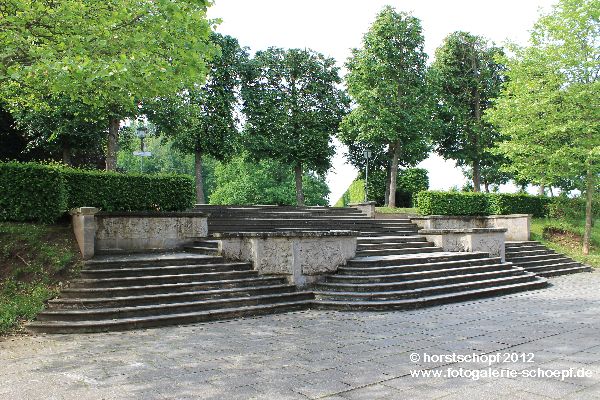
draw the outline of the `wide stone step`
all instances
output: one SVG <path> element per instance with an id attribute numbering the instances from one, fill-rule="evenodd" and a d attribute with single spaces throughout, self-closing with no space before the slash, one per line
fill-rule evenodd
<path id="1" fill-rule="evenodd" d="M 94 279 L 77 279 L 72 281 L 70 287 L 75 288 L 90 287 L 94 287 L 98 288 L 103 287 L 118 287 L 144 285 L 161 284 L 196 282 L 219 281 L 231 279 L 241 279 L 254 277 L 258 277 L 258 272 L 253 270 L 246 271 L 232 271 L 218 272 L 196 273 L 165 275 L 149 275 L 129 277 L 106 278 Z"/>
<path id="2" fill-rule="evenodd" d="M 487 277 L 493 277 L 524 276 L 526 274 L 524 270 L 517 268 L 511 268 L 509 269 L 501 269 L 484 272 L 473 273 L 471 272 L 461 275 L 452 275 L 433 277 L 425 277 L 425 279 L 418 279 L 410 280 L 406 277 L 390 275 L 372 276 L 351 276 L 339 277 L 333 276 L 325 282 L 318 285 L 318 288 L 324 291 L 369 292 L 375 292 L 393 290 L 405 290 L 426 287 L 431 287 L 458 282 L 470 282 L 484 279 Z"/>
<path id="3" fill-rule="evenodd" d="M 337 299 L 356 300 L 354 301 L 411 298 L 418 298 L 447 293 L 453 293 L 467 290 L 471 290 L 487 288 L 510 284 L 524 283 L 533 281 L 537 279 L 534 274 L 523 274 L 522 271 L 517 274 L 503 274 L 497 273 L 479 274 L 459 280 L 458 278 L 441 281 L 439 285 L 428 285 L 403 288 L 399 286 L 389 290 L 379 291 L 375 290 L 362 292 L 352 291 L 318 291 L 314 294 L 318 300 Z"/>
<path id="4" fill-rule="evenodd" d="M 72 298 L 83 298 L 116 297 L 131 296 L 196 291 L 219 289 L 250 287 L 284 284 L 288 282 L 284 278 L 274 277 L 252 277 L 254 278 L 188 282 L 178 283 L 128 286 L 120 287 L 66 288 L 61 293 L 61 297 Z"/>
<path id="5" fill-rule="evenodd" d="M 510 261 L 516 264 L 526 263 L 527 262 L 532 261 L 536 261 L 552 259 L 557 257 L 557 253 L 552 253 L 548 254 L 540 254 L 534 255 L 520 256 L 510 257 Z"/>
<path id="6" fill-rule="evenodd" d="M 172 314 L 179 314 L 221 309 L 224 308 L 235 308 L 270 304 L 311 300 L 315 298 L 312 292 L 294 292 L 292 293 L 287 293 L 245 297 L 204 300 L 175 303 L 158 304 L 129 307 L 105 308 L 82 310 L 50 310 L 39 313 L 37 319 L 39 321 L 81 321 L 110 320 L 126 318 L 134 318 Z"/>
<path id="7" fill-rule="evenodd" d="M 439 262 L 458 260 L 469 260 L 489 257 L 488 253 L 478 252 L 465 253 L 447 252 L 436 252 L 434 253 L 425 253 L 405 255 L 375 256 L 355 257 L 347 262 L 347 267 L 371 267 L 392 266 L 396 266 L 416 264 L 427 264 L 434 265 Z"/>
<path id="8" fill-rule="evenodd" d="M 117 297 L 83 298 L 61 298 L 50 300 L 48 303 L 49 309 L 79 309 L 102 308 L 136 306 L 140 305 L 161 304 L 216 299 L 238 297 L 246 297 L 275 294 L 290 293 L 295 291 L 295 285 L 272 285 L 270 286 L 261 286 L 197 291 L 168 293 L 164 294 Z"/>
<path id="9" fill-rule="evenodd" d="M 590 266 L 580 265 L 576 267 L 559 268 L 555 268 L 551 270 L 545 271 L 536 272 L 536 275 L 544 277 L 550 277 L 570 274 L 586 272 L 592 272 L 593 270 Z"/>
<path id="10" fill-rule="evenodd" d="M 178 253 L 152 253 L 136 254 L 120 255 L 100 256 L 94 259 L 85 262 L 86 269 L 128 268 L 136 267 L 153 266 L 196 265 L 200 265 L 224 262 L 223 258 L 219 256 L 199 254 L 184 252 Z"/>
<path id="11" fill-rule="evenodd" d="M 436 252 L 443 251 L 440 247 L 420 247 L 414 248 L 406 247 L 404 248 L 376 249 L 362 250 L 357 251 L 356 254 L 357 257 L 372 256 L 397 255 L 410 254 L 421 253 Z"/>
<path id="12" fill-rule="evenodd" d="M 185 246 L 184 248 L 186 251 L 196 253 L 210 255 L 217 255 L 218 253 L 218 248 L 204 246 L 196 245 L 192 245 L 190 246 Z"/>
<path id="13" fill-rule="evenodd" d="M 385 300 L 373 301 L 339 300 L 320 300 L 316 301 L 316 308 L 329 310 L 370 311 L 380 311 L 404 309 L 411 309 L 430 306 L 477 299 L 486 297 L 502 295 L 529 290 L 541 289 L 547 286 L 547 281 L 542 278 L 536 278 L 529 281 L 495 286 L 472 290 L 467 290 L 430 296 L 424 296 L 412 299 Z"/>
<path id="14" fill-rule="evenodd" d="M 407 280 L 415 279 L 415 277 L 428 277 L 458 275 L 473 272 L 484 272 L 492 270 L 505 269 L 512 269 L 515 265 L 508 263 L 501 263 L 499 259 L 492 261 L 492 259 L 483 259 L 483 262 L 465 263 L 460 263 L 453 265 L 450 262 L 438 268 L 433 268 L 425 269 L 421 266 L 416 268 L 396 267 L 366 268 L 345 268 L 334 275 L 330 275 L 331 277 L 356 276 L 401 275 Z"/>
<path id="15" fill-rule="evenodd" d="M 357 245 L 357 250 L 368 250 L 391 249 L 412 248 L 427 247 L 431 247 L 434 245 L 430 242 L 424 241 L 404 241 L 406 242 L 391 243 L 393 242 L 373 243 L 363 243 L 359 242 Z"/>
<path id="16" fill-rule="evenodd" d="M 514 263 L 526 269 L 530 269 L 532 267 L 541 266 L 551 264 L 555 264 L 568 262 L 572 262 L 573 260 L 565 256 L 557 255 L 552 256 L 546 259 L 541 259 L 530 261 Z M 507 261 L 513 262 L 515 261 L 507 259 Z"/>
<path id="17" fill-rule="evenodd" d="M 509 247 L 511 246 L 505 246 L 506 253 L 507 252 L 515 252 L 533 250 L 545 250 L 548 248 L 540 244 L 536 244 L 538 245 L 528 245 Z"/>
<path id="18" fill-rule="evenodd" d="M 580 263 L 572 260 L 568 260 L 567 262 L 554 263 L 550 263 L 542 265 L 531 267 L 524 268 L 528 271 L 537 274 L 549 272 L 556 270 L 571 268 L 579 268 L 584 266 Z"/>
<path id="19" fill-rule="evenodd" d="M 107 320 L 74 322 L 66 321 L 41 321 L 28 324 L 27 330 L 38 333 L 87 333 L 116 331 L 148 328 L 172 325 L 180 325 L 203 322 L 248 317 L 291 311 L 303 310 L 309 307 L 314 301 L 308 300 L 243 307 L 193 312 L 178 314 L 172 314 L 134 318 L 124 318 Z"/>
<path id="20" fill-rule="evenodd" d="M 251 263 L 247 262 L 224 262 L 220 263 L 199 265 L 179 265 L 173 266 L 151 267 L 146 266 L 133 268 L 116 268 L 98 269 L 82 270 L 81 277 L 87 279 L 113 278 L 120 277 L 149 276 L 171 275 L 184 274 L 191 274 L 215 272 L 248 271 L 253 269 Z"/>
<path id="21" fill-rule="evenodd" d="M 520 257 L 534 255 L 539 255 L 556 254 L 556 252 L 552 250 L 548 249 L 535 249 L 533 250 L 524 250 L 510 251 L 506 251 L 505 253 L 507 257 Z"/>
<path id="22" fill-rule="evenodd" d="M 359 246 L 365 245 L 384 244 L 408 243 L 419 242 L 427 243 L 426 238 L 422 236 L 412 235 L 389 235 L 385 236 L 377 237 L 372 237 L 360 236 L 356 239 Z"/>

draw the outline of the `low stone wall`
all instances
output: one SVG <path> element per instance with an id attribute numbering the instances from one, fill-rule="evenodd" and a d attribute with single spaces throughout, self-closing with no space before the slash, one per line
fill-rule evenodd
<path id="1" fill-rule="evenodd" d="M 372 201 L 371 202 L 355 203 L 348 204 L 349 207 L 355 208 L 362 212 L 362 213 L 367 215 L 367 217 L 371 218 L 375 218 L 376 210 L 376 202 Z"/>
<path id="2" fill-rule="evenodd" d="M 513 214 L 511 215 L 473 216 L 453 216 L 435 215 L 411 217 L 411 221 L 423 229 L 461 229 L 484 228 L 506 228 L 505 240 L 510 241 L 527 241 L 530 237 L 531 215 L 525 214 Z"/>
<path id="3" fill-rule="evenodd" d="M 423 229 L 419 230 L 419 234 L 424 235 L 428 241 L 433 242 L 435 246 L 440 247 L 445 251 L 456 252 L 474 252 L 479 251 L 488 253 L 493 257 L 500 257 L 503 263 L 505 260 L 505 238 L 506 228 L 473 228 L 469 229 Z"/>
<path id="4" fill-rule="evenodd" d="M 228 233 L 215 233 L 214 237 L 219 240 L 219 251 L 222 256 L 229 259 L 253 262 L 255 268 L 260 274 L 269 275 L 283 275 L 292 283 L 299 287 L 303 287 L 319 280 L 320 276 L 337 270 L 338 266 L 345 264 L 347 260 L 355 256 L 358 232 L 354 231 L 284 231 L 280 232 L 250 232 Z"/>
<path id="5" fill-rule="evenodd" d="M 98 208 L 84 207 L 71 210 L 74 232 L 84 259 L 90 259 L 95 253 L 106 252 L 125 252 L 170 250 L 180 248 L 200 237 L 206 237 L 208 232 L 207 223 L 207 217 L 201 213 L 146 212 L 128 213 L 110 213 L 100 212 Z"/>

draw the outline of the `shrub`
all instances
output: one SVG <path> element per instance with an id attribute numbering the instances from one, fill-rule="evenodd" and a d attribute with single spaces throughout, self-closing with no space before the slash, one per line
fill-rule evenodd
<path id="1" fill-rule="evenodd" d="M 576 198 L 569 198 L 565 196 L 558 196 L 551 199 L 548 205 L 548 217 L 559 219 L 580 220 L 585 219 L 585 208 L 586 202 L 585 198 L 580 197 Z M 592 207 L 592 214 L 594 219 L 600 218 L 600 199 L 597 195 L 593 200 Z"/>
<path id="2" fill-rule="evenodd" d="M 482 193 L 448 192 L 434 191 L 420 191 L 417 196 L 417 205 L 421 214 L 428 215 L 488 215 L 488 196 Z"/>
<path id="3" fill-rule="evenodd" d="M 49 223 L 55 221 L 63 214 L 67 207 L 67 195 L 64 178 L 59 169 L 55 167 L 31 163 L 7 162 L 9 163 L 0 163 L 0 221 L 32 221 Z"/>
<path id="4" fill-rule="evenodd" d="M 547 207 L 551 199 L 543 196 L 533 196 L 525 194 L 488 194 L 489 208 L 489 214 L 494 215 L 521 214 L 531 214 L 535 217 L 542 217 L 546 216 L 548 211 Z"/>
<path id="5" fill-rule="evenodd" d="M 365 201 L 365 184 L 363 179 L 357 179 L 349 186 L 348 191 L 348 204 L 357 203 L 361 203 Z"/>
<path id="6" fill-rule="evenodd" d="M 64 168 L 63 172 L 66 182 L 68 197 L 68 208 L 85 207 L 97 207 L 105 211 L 179 211 L 187 209 L 193 205 L 194 197 L 194 183 L 191 177 L 179 175 L 155 175 L 123 174 L 111 172 L 70 169 Z"/>

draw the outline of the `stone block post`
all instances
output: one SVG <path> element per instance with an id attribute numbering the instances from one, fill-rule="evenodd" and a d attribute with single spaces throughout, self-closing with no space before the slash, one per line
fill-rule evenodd
<path id="1" fill-rule="evenodd" d="M 100 209 L 93 207 L 81 207 L 70 210 L 70 213 L 72 217 L 72 224 L 75 236 L 83 259 L 90 259 L 94 256 L 95 252 L 96 223 L 95 216 L 100 210 Z"/>
<path id="2" fill-rule="evenodd" d="M 375 211 L 376 213 L 375 207 L 376 203 L 373 201 L 367 201 L 369 202 L 357 203 L 353 203 L 349 204 L 348 203 L 349 207 L 356 208 L 364 214 L 366 214 L 368 218 L 375 218 Z"/>

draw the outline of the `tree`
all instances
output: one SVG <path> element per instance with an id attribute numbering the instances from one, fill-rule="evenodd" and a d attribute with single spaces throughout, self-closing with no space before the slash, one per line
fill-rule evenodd
<path id="1" fill-rule="evenodd" d="M 224 160 L 233 153 L 238 134 L 238 110 L 239 100 L 237 95 L 240 89 L 242 70 L 247 62 L 248 56 L 246 50 L 241 48 L 235 38 L 214 33 L 211 36 L 211 41 L 219 46 L 219 53 L 209 62 L 209 70 L 206 83 L 189 87 L 175 96 L 146 103 L 143 111 L 156 126 L 160 133 L 166 134 L 174 139 L 174 147 L 188 154 L 195 154 L 196 202 L 203 205 L 206 201 L 202 172 L 203 164 L 203 156 L 208 155 L 219 160 Z"/>
<path id="2" fill-rule="evenodd" d="M 525 48 L 514 47 L 515 56 L 508 60 L 508 82 L 493 109 L 488 111 L 489 120 L 498 126 L 508 139 L 498 145 L 499 151 L 511 160 L 511 169 L 518 177 L 539 183 L 558 182 L 562 179 L 575 180 L 585 171 L 584 177 L 586 197 L 586 220 L 583 244 L 583 254 L 589 254 L 592 222 L 592 202 L 594 192 L 597 188 L 597 178 L 600 171 L 600 95 L 600 25 L 598 17 L 600 0 L 560 0 L 550 13 L 541 17 L 535 25 L 530 38 L 530 46 Z"/>
<path id="3" fill-rule="evenodd" d="M 496 57 L 503 54 L 502 49 L 489 45 L 486 39 L 463 32 L 454 32 L 447 37 L 441 47 L 436 50 L 435 59 L 429 71 L 430 78 L 436 92 L 437 104 L 434 115 L 437 126 L 433 134 L 437 152 L 445 158 L 455 160 L 459 166 L 467 166 L 471 168 L 474 191 L 479 192 L 481 188 L 481 173 L 482 165 L 491 165 L 494 161 L 486 150 L 492 147 L 499 139 L 499 132 L 490 124 L 484 121 L 482 117 L 485 110 L 489 108 L 493 99 L 499 95 L 504 79 L 505 66 L 496 61 Z"/>
<path id="4" fill-rule="evenodd" d="M 340 83 L 339 70 L 335 65 L 335 60 L 310 50 L 269 48 L 265 51 L 258 51 L 250 63 L 242 89 L 242 96 L 244 100 L 244 110 L 247 120 L 242 133 L 242 144 L 255 161 L 268 158 L 290 166 L 294 169 L 297 205 L 304 205 L 303 178 L 306 171 L 314 171 L 322 174 L 330 168 L 330 160 L 335 151 L 331 142 L 332 135 L 336 133 L 341 119 L 346 112 L 348 101 L 344 92 L 337 87 Z"/>
<path id="5" fill-rule="evenodd" d="M 137 105 L 145 100 L 175 94 L 185 87 L 202 81 L 207 71 L 207 61 L 217 49 L 209 42 L 210 22 L 206 17 L 207 0 L 110 0 L 99 2 L 91 2 L 80 0 L 48 1 L 17 0 L 3 3 L 0 9 L 0 94 L 12 111 L 21 109 L 48 110 L 47 95 L 51 94 L 53 98 L 64 98 L 74 104 L 84 105 L 88 114 L 102 116 L 107 132 L 106 168 L 114 171 L 116 164 L 116 151 L 120 119 L 137 115 Z"/>
<path id="6" fill-rule="evenodd" d="M 429 151 L 428 128 L 430 120 L 430 97 L 425 77 L 427 57 L 423 49 L 424 41 L 421 24 L 418 19 L 408 14 L 396 12 L 393 8 L 388 6 L 381 11 L 368 32 L 364 35 L 362 48 L 352 50 L 352 54 L 347 63 L 348 72 L 346 79 L 349 92 L 356 104 L 354 109 L 344 119 L 341 126 L 340 140 L 347 144 L 361 142 L 386 153 L 376 155 L 376 159 L 387 159 L 389 186 L 389 206 L 394 208 L 396 201 L 396 185 L 399 166 L 413 166 L 427 157 Z"/>
<path id="7" fill-rule="evenodd" d="M 250 161 L 242 155 L 233 158 L 230 162 L 219 164 L 215 170 L 216 188 L 210 197 L 210 204 L 224 204 L 245 205 L 264 204 L 293 205 L 295 201 L 295 180 L 294 173 L 282 163 L 266 159 L 256 163 Z M 307 172 L 302 176 L 307 205 L 327 206 L 329 190 L 324 178 Z"/>

